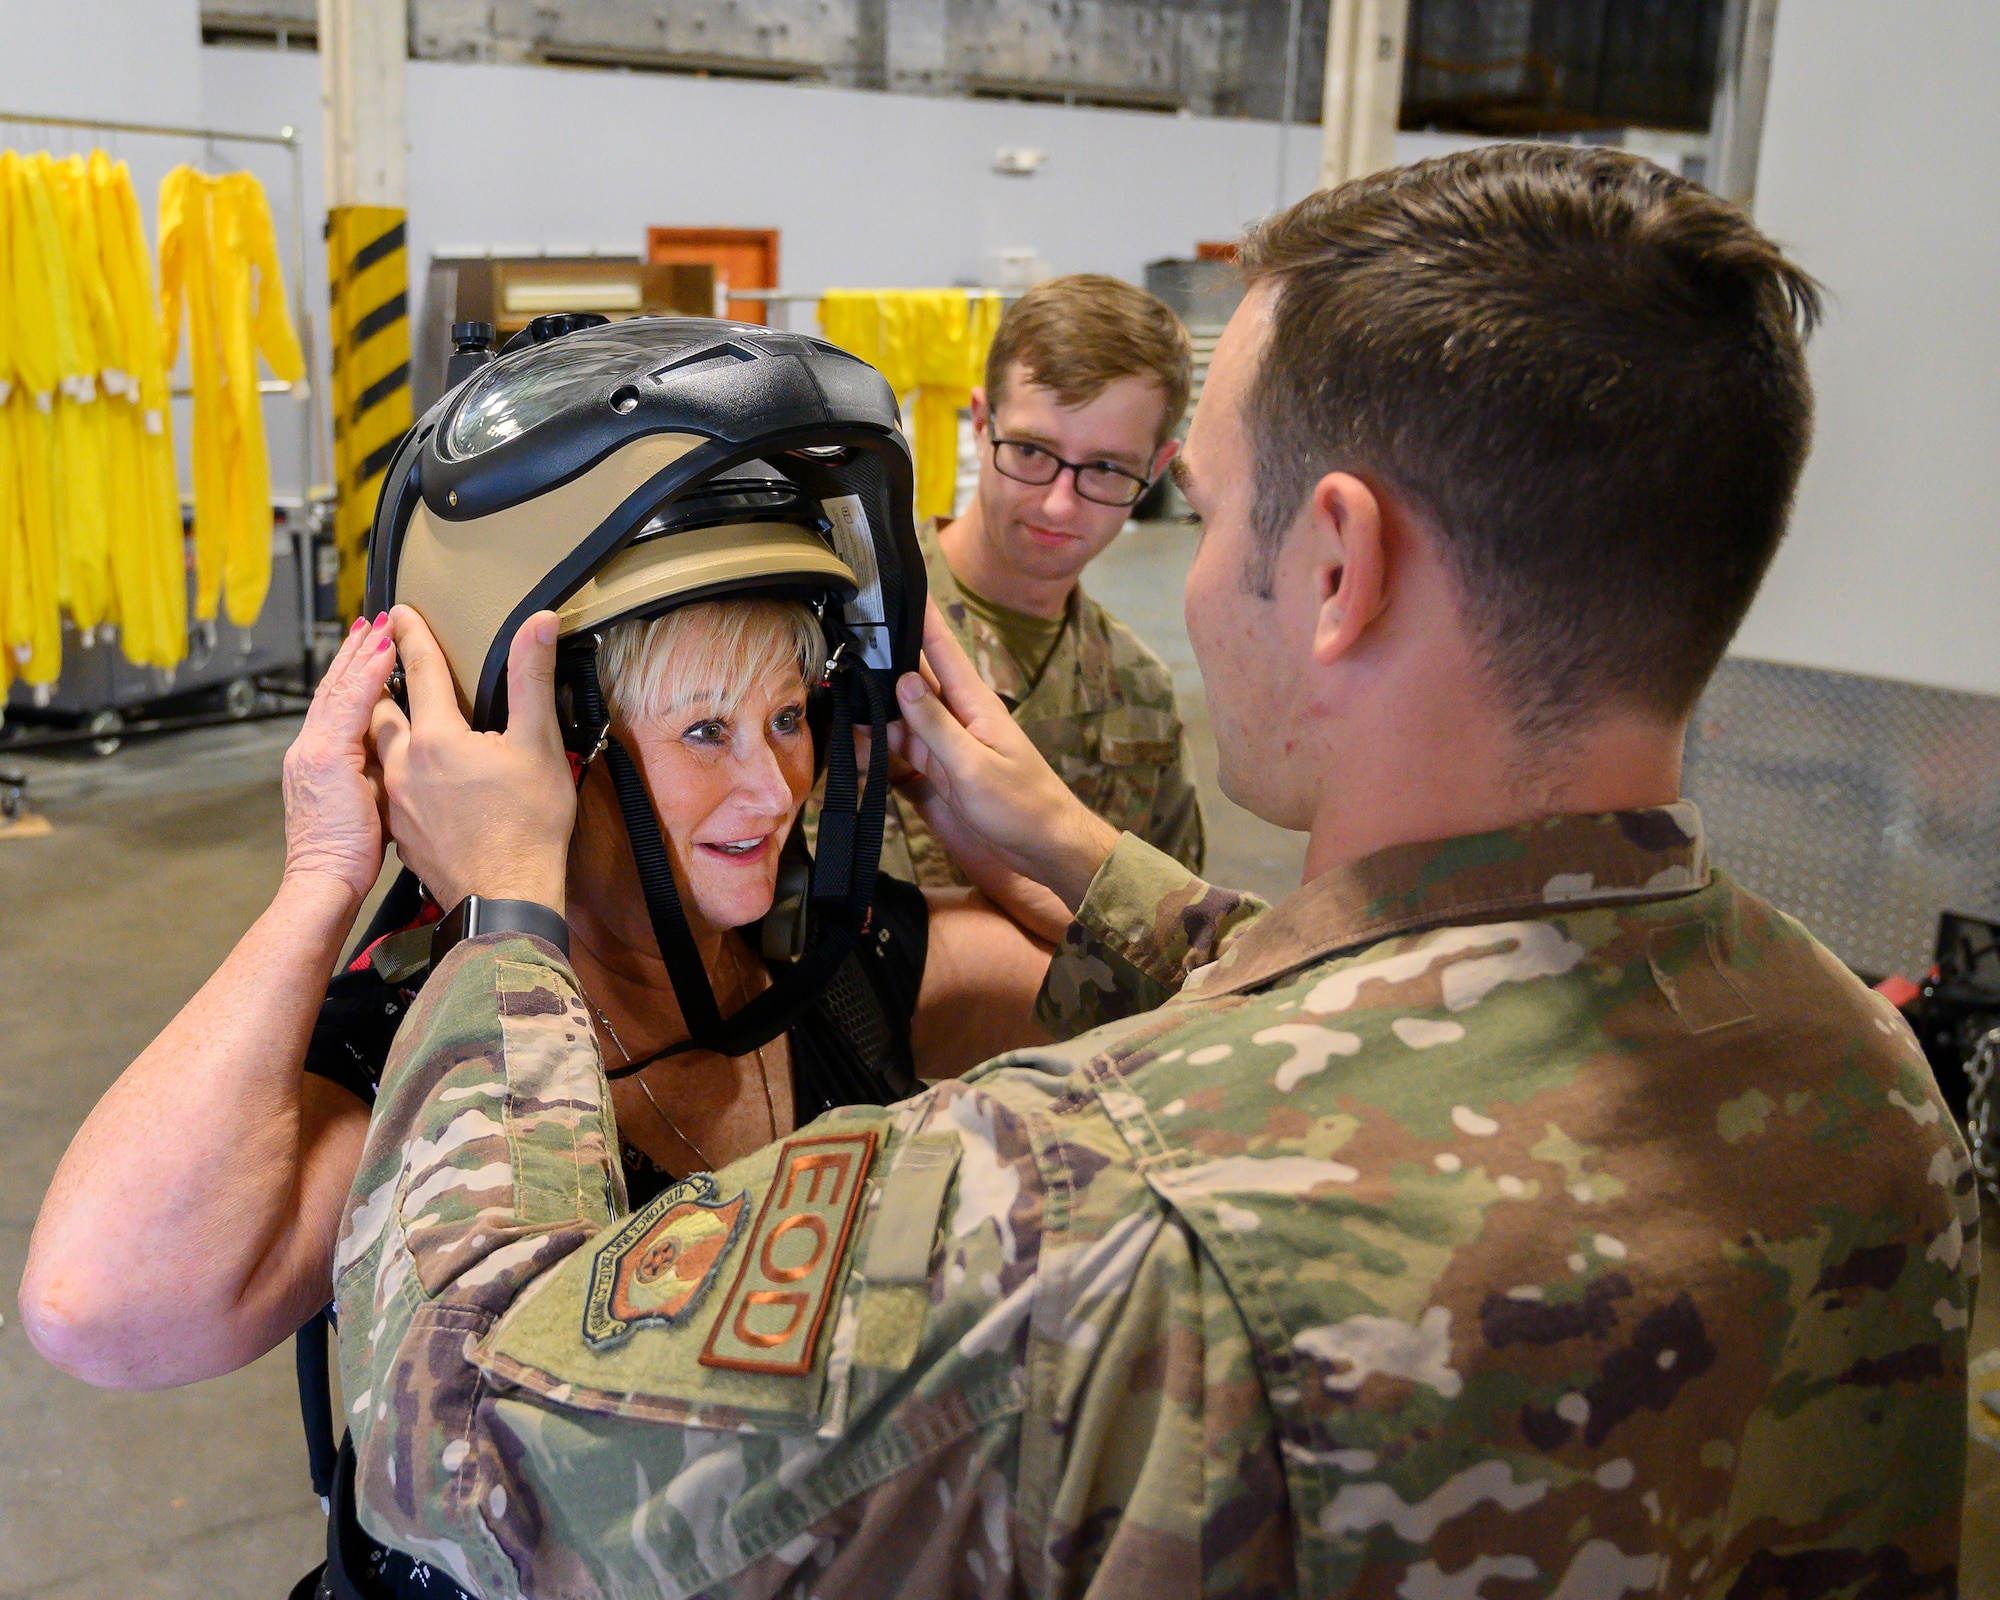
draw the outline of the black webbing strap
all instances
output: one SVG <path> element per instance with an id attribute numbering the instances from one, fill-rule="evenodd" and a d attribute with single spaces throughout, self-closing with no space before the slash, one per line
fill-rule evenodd
<path id="1" fill-rule="evenodd" d="M 828 674 L 831 704 L 823 802 L 811 882 L 811 899 L 817 909 L 846 900 L 850 889 L 858 813 L 858 775 L 855 761 L 850 683 L 851 675 L 837 668 Z"/>
<path id="2" fill-rule="evenodd" d="M 817 935 L 806 955 L 776 976 L 772 985 L 731 1016 L 723 1019 L 683 909 L 650 795 L 630 754 L 610 733 L 593 651 L 577 661 L 581 721 L 590 742 L 602 741 L 655 936 L 689 1034 L 685 1040 L 607 1073 L 614 1078 L 627 1076 L 658 1060 L 699 1048 L 731 1057 L 746 1055 L 784 1032 L 809 1004 L 855 946 L 873 899 L 888 788 L 886 713 L 881 691 L 864 667 L 848 665 L 837 656 L 829 671 L 833 700 L 826 801 L 810 894 L 817 918 Z M 859 784 L 854 751 L 851 683 L 861 682 L 873 733 L 866 789 Z M 829 841 L 829 822 L 839 837 Z M 836 809 L 836 794 L 848 796 Z"/>
<path id="3" fill-rule="evenodd" d="M 829 670 L 832 705 L 826 780 L 811 889 L 814 908 L 829 912 L 843 901 L 858 925 L 873 900 L 887 800 L 886 714 L 880 689 L 865 667 L 851 666 L 838 653 Z M 854 725 L 851 686 L 859 682 L 868 704 L 871 741 L 866 789 L 860 788 L 854 750 Z"/>
<path id="4" fill-rule="evenodd" d="M 686 919 L 652 802 L 639 771 L 620 741 L 603 732 L 603 754 L 610 770 L 655 936 L 691 1037 L 713 1036 L 724 1025 L 700 953 Z M 593 652 L 581 663 L 586 714 L 601 730 L 607 726 Z"/>
<path id="5" fill-rule="evenodd" d="M 331 1322 L 328 1308 L 321 1308 L 299 1329 L 295 1342 L 295 1364 L 312 1488 L 324 1505 L 332 1495 L 338 1452 L 334 1439 L 328 1349 L 328 1335 Z"/>

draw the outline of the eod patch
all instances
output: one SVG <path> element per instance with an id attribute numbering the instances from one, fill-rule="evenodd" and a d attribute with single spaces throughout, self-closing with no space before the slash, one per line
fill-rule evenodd
<path id="1" fill-rule="evenodd" d="M 598 1351 L 614 1348 L 642 1326 L 680 1327 L 697 1309 L 742 1229 L 747 1197 L 743 1190 L 725 1201 L 713 1175 L 700 1172 L 668 1188 L 630 1218 L 595 1254 L 584 1310 L 583 1333 L 586 1343 Z"/>
<path id="2" fill-rule="evenodd" d="M 789 1140 L 783 1148 L 741 1266 L 699 1358 L 701 1365 L 757 1373 L 803 1374 L 810 1370 L 816 1337 L 830 1300 L 879 1135 L 872 1127 L 862 1132 L 819 1135 Z"/>

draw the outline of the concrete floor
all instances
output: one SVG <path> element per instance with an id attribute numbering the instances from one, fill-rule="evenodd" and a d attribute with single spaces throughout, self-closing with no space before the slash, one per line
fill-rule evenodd
<path id="1" fill-rule="evenodd" d="M 99 1393 L 46 1367 L 22 1338 L 14 1295 L 39 1198 L 70 1134 L 106 1086 L 213 969 L 274 888 L 282 855 L 282 817 L 275 778 L 294 723 L 278 722 L 201 733 L 129 748 L 108 759 L 9 761 L 32 769 L 31 799 L 55 826 L 46 839 L 0 840 L 0 1501 L 0 1600 L 276 1600 L 323 1554 L 324 1521 L 306 1482 L 288 1349 L 223 1380 L 159 1395 Z M 1233 808 L 1213 790 L 1213 749 L 1180 614 L 1180 583 L 1193 542 L 1184 528 L 1135 527 L 1098 562 L 1090 589 L 1153 644 L 1175 670 L 1208 808 L 1211 876 L 1276 897 L 1297 883 L 1303 841 Z M 2000 1600 L 2000 1425 L 1975 1450 L 1961 1593 L 1971 1600 Z M 2000 1306 L 1988 1303 L 1974 1329 L 1988 1383 L 2000 1388 Z M 1987 1227 L 1988 1282 L 2000 1290 L 2000 1216 Z M 171 1293 L 171 1285 L 134 1285 L 135 1292 Z"/>
<path id="2" fill-rule="evenodd" d="M 270 897 L 282 858 L 283 830 L 275 776 L 292 723 L 201 734 L 130 750 L 99 764 L 40 762 L 30 793 L 55 830 L 42 840 L 0 840 L 0 1146 L 0 1500 L 0 1595 L 67 1600 L 180 1600 L 197 1596 L 276 1600 L 323 1554 L 324 1520 L 306 1481 L 288 1349 L 214 1383 L 151 1396 L 98 1392 L 45 1366 L 22 1337 L 14 1298 L 39 1197 L 71 1133 L 104 1089 L 203 981 Z M 172 1293 L 171 1284 L 136 1285 L 134 1293 Z"/>

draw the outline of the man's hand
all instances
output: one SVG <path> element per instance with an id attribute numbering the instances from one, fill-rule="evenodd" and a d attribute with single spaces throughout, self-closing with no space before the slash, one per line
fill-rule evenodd
<path id="1" fill-rule="evenodd" d="M 388 820 L 400 855 L 448 910 L 469 895 L 532 901 L 564 911 L 568 846 L 576 811 L 575 791 L 559 730 L 552 689 L 558 619 L 552 611 L 528 617 L 512 641 L 508 665 L 508 727 L 504 734 L 472 732 L 461 714 L 447 663 L 432 634 L 414 610 L 400 605 L 389 616 L 408 686 L 409 717 L 385 697 L 375 709 L 373 732 L 388 800 Z"/>
<path id="2" fill-rule="evenodd" d="M 935 689 L 919 674 L 905 674 L 896 687 L 905 722 L 896 736 L 900 755 L 923 779 L 903 789 L 945 846 L 976 880 L 973 864 L 983 852 L 999 866 L 1052 890 L 1072 912 L 1080 905 L 1092 878 L 1118 841 L 1118 832 L 1081 804 L 1016 725 L 1003 702 L 985 685 L 933 604 L 926 607 L 924 658 L 937 683 Z"/>
<path id="3" fill-rule="evenodd" d="M 325 879 L 345 890 L 357 907 L 380 875 L 384 849 L 380 775 L 365 744 L 372 710 L 380 699 L 394 664 L 387 618 L 378 617 L 373 624 L 357 619 L 317 687 L 302 726 L 284 759 L 282 784 L 286 824 L 285 879 L 295 884 Z"/>

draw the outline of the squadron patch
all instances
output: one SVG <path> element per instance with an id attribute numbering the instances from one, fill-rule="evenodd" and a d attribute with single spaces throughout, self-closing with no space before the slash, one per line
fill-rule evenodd
<path id="1" fill-rule="evenodd" d="M 582 1319 L 585 1343 L 602 1352 L 618 1346 L 640 1327 L 682 1325 L 698 1307 L 742 1229 L 747 1193 L 740 1191 L 725 1202 L 713 1175 L 701 1172 L 668 1188 L 626 1222 L 595 1255 Z"/>
<path id="2" fill-rule="evenodd" d="M 811 1136 L 786 1142 L 742 1264 L 699 1358 L 702 1365 L 748 1372 L 800 1375 L 811 1370 L 816 1337 L 838 1280 L 840 1266 L 879 1134 L 872 1127 L 864 1132 Z"/>

